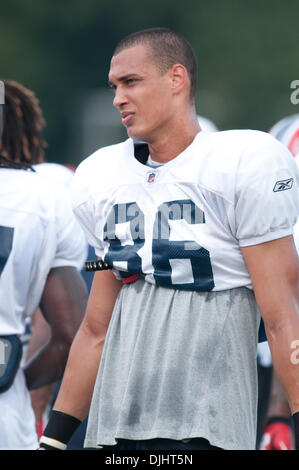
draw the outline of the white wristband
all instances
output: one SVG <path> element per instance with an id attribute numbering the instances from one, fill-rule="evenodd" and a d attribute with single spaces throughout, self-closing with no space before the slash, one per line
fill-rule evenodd
<path id="1" fill-rule="evenodd" d="M 46 437 L 47 436 L 42 436 L 40 440 L 40 444 L 44 443 L 45 444 L 55 448 L 59 450 L 65 450 L 67 447 L 67 445 L 59 441 L 52 438 Z"/>

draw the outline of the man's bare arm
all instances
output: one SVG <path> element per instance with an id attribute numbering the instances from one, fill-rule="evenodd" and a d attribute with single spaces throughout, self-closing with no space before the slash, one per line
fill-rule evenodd
<path id="1" fill-rule="evenodd" d="M 44 317 L 39 307 L 32 316 L 32 334 L 28 346 L 26 358 L 27 362 L 51 339 L 51 328 L 50 326 Z M 40 434 L 43 424 L 43 418 L 45 411 L 53 396 L 57 382 L 52 383 L 36 389 L 30 390 L 31 405 L 34 411 L 37 431 L 38 435 Z"/>
<path id="2" fill-rule="evenodd" d="M 58 396 L 53 409 L 61 411 L 74 417 L 82 421 L 88 414 L 94 386 L 106 335 L 115 302 L 122 285 L 121 281 L 117 280 L 111 271 L 95 272 L 85 316 L 73 342 L 67 364 Z"/>
<path id="3" fill-rule="evenodd" d="M 34 389 L 56 381 L 62 377 L 71 344 L 82 320 L 86 306 L 88 293 L 83 279 L 79 272 L 73 267 L 58 267 L 51 270 L 47 279 L 40 304 L 42 312 L 50 327 L 51 333 L 50 339 L 34 354 L 25 366 L 25 373 L 28 389 Z M 40 338 L 35 336 L 35 345 L 30 344 L 30 354 L 38 349 Z M 41 340 L 44 342 L 46 336 Z"/>
<path id="4" fill-rule="evenodd" d="M 267 414 L 268 418 L 274 417 L 278 417 L 289 418 L 291 413 L 290 414 L 290 409 L 286 394 L 279 380 L 275 371 L 273 371 L 272 378 L 270 396 L 269 406 Z"/>
<path id="5" fill-rule="evenodd" d="M 299 340 L 299 266 L 297 253 L 292 236 L 253 246 L 242 248 L 242 253 L 248 268 L 251 278 L 257 302 L 263 319 L 275 370 L 280 381 L 286 392 L 292 414 L 299 410 L 299 364 L 292 360 L 292 345 Z"/>

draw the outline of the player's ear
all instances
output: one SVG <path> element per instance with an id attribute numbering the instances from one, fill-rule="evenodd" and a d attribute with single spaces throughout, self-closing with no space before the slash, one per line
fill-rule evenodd
<path id="1" fill-rule="evenodd" d="M 171 79 L 172 91 L 175 95 L 180 93 L 188 86 L 189 82 L 188 72 L 184 66 L 180 64 L 177 64 L 173 65 L 170 71 L 171 75 Z"/>

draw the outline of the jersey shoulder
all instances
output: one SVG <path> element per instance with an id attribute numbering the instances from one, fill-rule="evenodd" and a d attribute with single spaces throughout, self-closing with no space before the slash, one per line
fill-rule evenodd
<path id="1" fill-rule="evenodd" d="M 261 151 L 276 149 L 276 153 L 281 152 L 284 147 L 274 138 L 269 134 L 262 131 L 247 129 L 236 129 L 232 130 L 220 131 L 216 133 L 209 133 L 206 137 L 206 142 L 212 155 L 211 164 L 215 163 L 220 168 L 238 165 L 242 157 L 249 158 L 254 158 L 255 155 L 260 155 Z M 267 151 L 264 158 L 270 154 Z M 282 151 L 284 154 L 289 152 Z"/>
<path id="2" fill-rule="evenodd" d="M 201 174 L 203 179 L 209 182 L 216 182 L 221 187 L 225 186 L 240 174 L 246 175 L 249 179 L 268 173 L 270 168 L 290 166 L 294 170 L 294 163 L 290 153 L 284 146 L 269 134 L 262 131 L 246 129 L 237 129 L 208 134 L 203 142 L 206 157 Z"/>
<path id="3" fill-rule="evenodd" d="M 101 148 L 92 154 L 80 163 L 75 173 L 71 187 L 71 195 L 73 207 L 76 207 L 88 199 L 88 198 L 91 193 L 98 192 L 98 193 L 107 191 L 110 187 L 114 186 L 116 179 L 120 173 L 120 169 L 124 166 L 125 157 L 128 157 L 131 153 L 133 156 L 133 143 L 132 139 L 128 139 L 124 142 Z"/>
<path id="4" fill-rule="evenodd" d="M 62 207 L 66 204 L 71 205 L 67 200 L 68 196 L 66 190 L 57 186 L 55 188 L 40 175 L 36 172 L 14 169 L 4 169 L 0 171 L 0 176 L 2 196 L 1 198 L 0 207 L 13 209 L 24 212 L 33 213 L 40 218 L 46 220 L 52 219 L 56 217 L 56 211 L 57 207 Z"/>
<path id="5" fill-rule="evenodd" d="M 54 185 L 59 184 L 57 185 L 63 186 L 68 189 L 71 185 L 74 174 L 72 170 L 64 165 L 56 163 L 50 162 L 45 162 L 38 164 L 34 165 L 34 170 L 45 178 L 45 180 Z"/>

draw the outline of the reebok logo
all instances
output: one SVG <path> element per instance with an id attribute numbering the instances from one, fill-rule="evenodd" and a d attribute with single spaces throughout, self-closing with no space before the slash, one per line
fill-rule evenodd
<path id="1" fill-rule="evenodd" d="M 274 192 L 284 191 L 292 188 L 293 184 L 293 178 L 289 178 L 289 179 L 278 181 L 276 183 L 273 189 Z"/>

